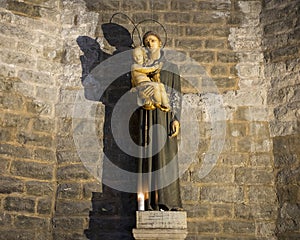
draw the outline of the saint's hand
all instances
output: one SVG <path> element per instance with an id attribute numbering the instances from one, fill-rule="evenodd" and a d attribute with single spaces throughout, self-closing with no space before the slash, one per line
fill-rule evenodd
<path id="1" fill-rule="evenodd" d="M 172 133 L 170 137 L 173 138 L 171 137 L 176 137 L 179 133 L 180 126 L 179 121 L 175 120 L 171 123 L 171 127 Z"/>

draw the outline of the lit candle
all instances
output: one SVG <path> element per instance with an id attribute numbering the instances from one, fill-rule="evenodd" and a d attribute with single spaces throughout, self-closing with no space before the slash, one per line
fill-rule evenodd
<path id="1" fill-rule="evenodd" d="M 143 193 L 138 193 L 138 210 L 140 211 L 144 211 L 145 210 L 144 195 Z"/>

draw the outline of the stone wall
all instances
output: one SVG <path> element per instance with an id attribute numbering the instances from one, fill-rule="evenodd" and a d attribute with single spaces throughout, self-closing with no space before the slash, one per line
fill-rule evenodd
<path id="1" fill-rule="evenodd" d="M 0 146 L 1 154 L 0 221 L 0 238 L 9 239 L 132 239 L 131 234 L 136 206 L 136 195 L 117 191 L 101 184 L 103 152 L 121 166 L 131 169 L 135 167 L 131 157 L 119 151 L 109 132 L 111 112 L 118 96 L 128 90 L 129 84 L 117 81 L 106 92 L 104 104 L 85 99 L 81 81 L 80 50 L 76 42 L 78 36 L 98 37 L 98 41 L 105 54 L 112 55 L 115 49 L 105 39 L 101 25 L 108 22 L 115 12 L 125 13 L 136 22 L 149 18 L 154 18 L 163 24 L 169 34 L 165 49 L 169 57 L 179 65 L 181 74 L 184 78 L 183 87 L 184 93 L 180 166 L 182 170 L 181 185 L 183 203 L 188 215 L 188 239 L 276 239 L 276 232 L 284 239 L 292 236 L 299 237 L 299 208 L 299 189 L 297 185 L 299 169 L 297 106 L 297 85 L 299 70 L 297 65 L 298 37 L 297 1 L 268 1 L 208 0 L 175 0 L 169 1 L 147 0 L 75 0 L 54 1 L 40 0 L 7 0 L 0 2 L 0 28 L 1 122 Z M 124 16 L 120 15 L 113 19 L 131 32 L 133 27 Z M 280 9 L 280 19 L 286 19 L 284 24 L 273 15 Z M 276 211 L 279 199 L 280 212 Z M 283 33 L 275 36 L 274 32 Z"/>
<path id="2" fill-rule="evenodd" d="M 299 231 L 300 227 L 300 222 L 299 173 L 300 169 L 299 144 L 299 85 L 300 81 L 299 76 L 299 49 L 300 42 L 299 33 L 300 21 L 299 17 L 300 5 L 300 1 L 264 1 L 264 10 L 261 16 L 261 20 L 263 23 L 264 33 L 265 59 L 266 63 L 265 74 L 266 78 L 270 83 L 268 94 L 268 104 L 274 109 L 270 123 L 270 133 L 273 139 L 274 163 L 276 171 L 276 182 L 277 196 L 279 203 L 279 210 L 277 224 L 278 239 L 298 239 L 300 235 Z"/>

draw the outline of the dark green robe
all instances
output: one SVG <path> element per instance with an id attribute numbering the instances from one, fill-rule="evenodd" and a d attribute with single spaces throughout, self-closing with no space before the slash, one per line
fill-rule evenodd
<path id="1" fill-rule="evenodd" d="M 148 129 L 155 124 L 162 125 L 167 134 L 166 141 L 162 149 L 152 157 L 140 159 L 139 164 L 139 172 L 148 173 L 152 173 L 147 176 L 143 175 L 143 179 L 141 179 L 144 193 L 150 190 L 146 204 L 146 210 L 159 210 L 161 205 L 163 205 L 170 209 L 175 208 L 182 208 L 180 193 L 178 163 L 178 159 L 177 154 L 178 150 L 177 137 L 169 138 L 172 133 L 171 126 L 172 121 L 180 119 L 181 97 L 181 83 L 177 65 L 166 61 L 164 57 L 160 61 L 164 62 L 161 72 L 160 79 L 163 84 L 165 84 L 171 107 L 171 111 L 167 113 L 158 109 L 152 110 L 140 109 L 140 126 L 142 126 L 142 130 L 140 133 L 140 143 L 144 145 L 146 140 L 144 139 L 151 139 L 152 146 L 149 146 L 150 149 L 156 149 L 158 144 L 163 140 L 163 134 L 159 131 L 155 131 L 145 134 L 145 122 Z"/>

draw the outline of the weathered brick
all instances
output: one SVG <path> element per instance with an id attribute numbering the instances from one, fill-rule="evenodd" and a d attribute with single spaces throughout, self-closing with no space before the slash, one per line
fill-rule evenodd
<path id="1" fill-rule="evenodd" d="M 214 205 L 212 208 L 212 213 L 214 217 L 219 218 L 231 218 L 233 215 L 233 210 L 232 205 L 226 204 L 221 204 L 219 205 Z"/>
<path id="2" fill-rule="evenodd" d="M 217 55 L 217 60 L 218 62 L 227 63 L 236 63 L 238 62 L 238 58 L 236 53 L 232 52 L 218 52 Z"/>
<path id="3" fill-rule="evenodd" d="M 47 118 L 35 118 L 34 120 L 33 118 L 33 123 L 32 127 L 34 131 L 43 132 L 52 132 L 55 126 L 55 123 L 53 119 Z"/>
<path id="4" fill-rule="evenodd" d="M 19 2 L 12 0 L 8 0 L 7 2 L 8 4 L 7 9 L 17 14 L 24 15 L 30 17 L 36 18 L 37 17 L 41 17 L 40 12 L 40 8 L 41 7 L 30 4 L 25 3 L 27 2 Z"/>
<path id="5" fill-rule="evenodd" d="M 222 49 L 226 48 L 226 41 L 224 40 L 206 40 L 204 46 L 207 49 Z"/>
<path id="6" fill-rule="evenodd" d="M 249 191 L 249 199 L 250 203 L 257 203 L 262 202 L 272 204 L 276 203 L 276 195 L 275 188 L 272 186 L 250 186 Z"/>
<path id="7" fill-rule="evenodd" d="M 135 11 L 133 10 L 139 11 L 143 11 L 147 10 L 147 1 L 143 0 L 139 1 L 131 0 L 127 0 L 129 1 L 124 1 L 121 5 L 122 10 L 125 11 Z"/>
<path id="8" fill-rule="evenodd" d="M 189 1 L 180 0 L 176 1 L 171 1 L 171 9 L 184 11 L 192 11 L 190 10 L 195 11 L 197 8 L 198 10 L 198 3 L 194 1 Z"/>
<path id="9" fill-rule="evenodd" d="M 191 58 L 196 60 L 197 61 L 201 63 L 210 63 L 214 61 L 215 57 L 215 53 L 212 51 L 194 51 L 190 53 Z"/>
<path id="10" fill-rule="evenodd" d="M 241 187 L 227 186 L 221 187 L 223 186 L 202 186 L 200 190 L 200 197 L 201 201 L 216 202 L 229 202 L 238 203 L 243 201 L 244 197 L 244 193 L 242 188 Z"/>
<path id="11" fill-rule="evenodd" d="M 35 211 L 35 201 L 33 198 L 23 197 L 17 197 L 9 196 L 4 199 L 4 209 L 8 211 L 14 211 L 21 212 L 34 213 Z"/>
<path id="12" fill-rule="evenodd" d="M 119 3 L 120 1 L 115 0 L 109 1 L 111 0 L 102 0 L 101 2 L 87 1 L 86 3 L 86 7 L 91 11 L 108 11 L 110 10 L 117 11 L 115 10 L 119 9 Z"/>
<path id="13" fill-rule="evenodd" d="M 181 40 L 176 40 L 175 43 L 175 47 L 180 48 L 182 48 L 188 50 L 196 50 L 202 48 L 202 41 L 198 40 L 186 39 L 179 39 Z"/>
<path id="14" fill-rule="evenodd" d="M 193 182 L 212 183 L 232 183 L 233 181 L 233 168 L 229 167 L 221 166 L 215 166 L 204 178 L 200 177 L 197 173 L 198 167 L 195 168 L 195 171 L 192 171 L 191 174 L 191 179 Z M 201 167 L 199 166 L 200 169 L 202 169 L 202 165 Z"/>
<path id="15" fill-rule="evenodd" d="M 75 179 L 73 180 L 80 179 L 90 179 L 92 176 L 82 164 L 73 164 L 75 165 L 71 165 L 58 168 L 57 173 L 57 178 L 60 180 L 68 180 Z"/>
<path id="16" fill-rule="evenodd" d="M 57 158 L 56 159 L 56 154 L 53 149 L 36 148 L 33 153 L 34 160 L 35 159 L 41 161 L 50 162 L 48 163 L 55 162 L 56 162 Z"/>
<path id="17" fill-rule="evenodd" d="M 52 212 L 53 199 L 51 198 L 41 198 L 37 200 L 37 213 L 39 214 L 46 215 L 44 214 L 50 215 Z"/>
<path id="18" fill-rule="evenodd" d="M 18 53 L 13 51 L 1 50 L 0 53 L 0 61 L 9 64 L 13 64 L 21 67 L 30 68 L 30 67 L 35 65 L 36 61 L 35 59 L 28 55 L 20 53 L 20 52 Z"/>
<path id="19" fill-rule="evenodd" d="M 202 232 L 211 233 L 217 233 L 221 231 L 221 227 L 219 223 L 215 221 L 211 221 L 205 220 L 207 221 L 190 221 L 188 225 L 188 232 L 191 233 L 200 233 L 198 232 L 204 233 Z"/>
<path id="20" fill-rule="evenodd" d="M 1 181 L 0 188 L 0 193 L 3 194 L 8 194 L 16 192 L 22 193 L 24 190 L 24 184 L 21 180 L 11 177 L 6 177 L 2 176 L 1 178 L 0 176 L 0 183 Z"/>
<path id="21" fill-rule="evenodd" d="M 14 223 L 17 228 L 26 229 L 35 229 L 44 228 L 48 228 L 50 224 L 50 219 L 40 218 L 28 216 L 20 215 L 18 216 L 16 216 L 15 221 Z"/>
<path id="22" fill-rule="evenodd" d="M 90 200 L 82 201 L 84 200 L 78 201 L 65 201 L 61 200 L 57 202 L 56 206 L 56 210 L 57 216 L 81 216 L 88 216 L 90 211 L 92 207 L 92 204 Z"/>
<path id="23" fill-rule="evenodd" d="M 49 103 L 41 101 L 28 101 L 27 103 L 26 101 L 26 106 L 27 112 L 35 114 L 38 114 L 46 116 L 51 116 L 54 111 L 54 107 Z"/>
<path id="24" fill-rule="evenodd" d="M 25 183 L 26 189 L 26 191 L 28 195 L 39 196 L 50 196 L 54 193 L 55 189 L 55 185 L 54 184 L 50 182 L 33 181 L 29 181 Z"/>
<path id="25" fill-rule="evenodd" d="M 0 230 L 1 238 L 5 239 L 9 239 L 13 240 L 17 239 L 24 240 L 35 239 L 35 235 L 36 235 L 34 230 L 27 230 L 21 229 L 23 230 L 17 229 L 13 229 L 13 232 L 12 229 L 8 229 L 2 230 L 2 229 Z"/>
<path id="26" fill-rule="evenodd" d="M 212 13 L 195 14 L 193 18 L 193 23 L 206 24 L 221 24 L 225 22 L 226 18 L 227 17 L 222 16 L 218 16 L 218 15 L 212 12 Z"/>
<path id="27" fill-rule="evenodd" d="M 191 15 L 188 13 L 183 13 L 175 14 L 174 12 L 164 13 L 164 18 L 165 22 L 172 23 L 181 23 L 179 24 L 185 23 L 189 23 L 191 20 Z"/>
<path id="28" fill-rule="evenodd" d="M 275 218 L 278 213 L 278 211 L 276 205 L 267 204 L 263 203 L 255 204 L 249 203 L 251 204 L 238 204 L 234 206 L 234 214 L 236 218 L 241 219 L 250 220 L 254 219 L 259 220 L 257 219 L 263 220 L 261 219 L 270 220 Z"/>
<path id="29" fill-rule="evenodd" d="M 18 73 L 18 77 L 22 80 L 26 82 L 30 82 L 35 83 L 41 85 L 46 85 L 48 86 L 54 84 L 54 80 L 49 73 L 41 72 L 36 72 L 32 70 L 20 70 Z"/>
<path id="30" fill-rule="evenodd" d="M 54 167 L 53 165 L 43 164 L 35 162 L 26 161 L 13 161 L 11 165 L 11 173 L 15 175 L 25 177 L 38 179 L 45 180 L 51 180 L 53 176 L 54 172 Z"/>
<path id="31" fill-rule="evenodd" d="M 228 75 L 229 72 L 227 66 L 221 65 L 215 65 L 211 68 L 210 72 L 212 76 L 224 76 Z"/>
<path id="32" fill-rule="evenodd" d="M 3 156 L 11 157 L 26 158 L 30 158 L 32 154 L 31 149 L 26 148 L 22 146 L 16 146 L 9 144 L 0 144 L 0 149 Z"/>
<path id="33" fill-rule="evenodd" d="M 100 192 L 104 191 L 102 189 L 102 184 L 98 182 L 91 182 L 90 180 L 90 182 L 83 184 L 83 197 L 88 199 L 92 199 L 94 193 L 96 192 Z"/>
<path id="34" fill-rule="evenodd" d="M 205 204 L 196 204 L 198 205 L 192 204 L 183 204 L 183 207 L 186 212 L 187 210 L 187 214 L 188 218 L 197 218 L 202 217 L 204 218 L 209 216 L 210 212 L 210 206 Z"/>
<path id="35" fill-rule="evenodd" d="M 25 107 L 24 103 L 24 99 L 22 96 L 15 94 L 13 98 L 12 96 L 12 95 L 7 93 L 8 94 L 2 93 L 2 96 L 0 96 L 0 102 L 2 109 L 8 109 L 18 111 L 23 111 Z"/>
<path id="36" fill-rule="evenodd" d="M 223 228 L 225 233 L 241 233 L 239 234 L 248 233 L 255 233 L 255 223 L 253 222 L 234 221 L 226 221 L 225 223 L 224 221 Z"/>
<path id="37" fill-rule="evenodd" d="M 213 77 L 213 80 L 217 87 L 220 88 L 229 88 L 234 89 L 236 87 L 237 83 L 238 80 L 234 78 L 231 78 L 227 77 L 229 78 L 219 77 Z"/>
<path id="38" fill-rule="evenodd" d="M 200 197 L 200 191 L 199 187 L 194 186 L 190 185 L 185 185 L 181 186 L 181 197 L 183 201 L 198 201 Z"/>
<path id="39" fill-rule="evenodd" d="M 18 142 L 21 144 L 23 144 L 37 146 L 49 147 L 49 148 L 53 147 L 54 141 L 52 136 L 48 136 L 43 134 L 36 133 L 30 132 L 32 133 L 26 132 L 19 132 L 16 137 Z"/>
<path id="40" fill-rule="evenodd" d="M 82 188 L 80 184 L 76 183 L 62 183 L 58 185 L 57 193 L 58 197 L 62 199 L 79 199 L 81 196 L 81 188 Z"/>
<path id="41" fill-rule="evenodd" d="M 273 183 L 274 179 L 274 172 L 273 174 L 272 170 L 262 170 L 247 168 L 237 168 L 235 172 L 235 179 L 236 183 L 247 184 L 247 185 L 264 184 L 269 184 Z"/>
<path id="42" fill-rule="evenodd" d="M 9 214 L 5 213 L 1 213 L 0 216 L 0 226 L 8 226 L 12 225 L 12 221 L 13 217 Z"/>
<path id="43" fill-rule="evenodd" d="M 60 230 L 65 230 L 69 231 L 71 229 L 83 229 L 86 220 L 84 219 L 86 218 L 78 217 L 56 217 L 53 219 L 54 225 L 54 227 Z"/>

